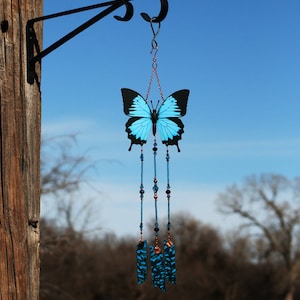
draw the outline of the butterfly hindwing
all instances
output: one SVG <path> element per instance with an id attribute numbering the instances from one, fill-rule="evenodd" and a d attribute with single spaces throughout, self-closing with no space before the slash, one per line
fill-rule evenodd
<path id="1" fill-rule="evenodd" d="M 128 137 L 131 141 L 131 145 L 129 149 L 130 151 L 133 144 L 142 144 L 146 143 L 150 130 L 152 126 L 151 116 L 151 112 L 150 108 L 144 98 L 139 94 L 131 89 L 123 88 L 121 90 L 123 99 L 124 109 L 124 113 L 130 117 L 126 124 L 126 132 L 128 133 Z"/>
<path id="2" fill-rule="evenodd" d="M 161 139 L 164 144 L 173 145 L 178 145 L 178 142 L 181 138 L 182 133 L 183 135 L 184 129 L 183 131 L 184 125 L 182 122 L 179 118 L 163 118 L 158 120 L 157 125 L 158 129 Z"/>
<path id="3" fill-rule="evenodd" d="M 184 131 L 184 125 L 179 118 L 186 114 L 186 110 L 189 93 L 189 90 L 181 90 L 172 94 L 168 97 L 166 99 L 159 109 L 158 113 L 158 117 L 157 126 L 159 132 L 163 143 L 167 145 L 176 145 L 179 151 L 178 141 L 180 140 L 182 135 Z"/>
<path id="4" fill-rule="evenodd" d="M 151 118 L 130 117 L 126 124 L 126 131 L 128 134 L 128 138 L 131 139 L 132 143 L 135 144 L 142 144 L 146 143 L 149 133 L 150 130 L 152 126 Z"/>

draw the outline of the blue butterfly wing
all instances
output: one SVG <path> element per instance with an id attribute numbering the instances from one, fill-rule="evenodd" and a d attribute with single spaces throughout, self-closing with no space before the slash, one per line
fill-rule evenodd
<path id="1" fill-rule="evenodd" d="M 162 141 L 164 144 L 173 145 L 178 145 L 178 142 L 181 138 L 182 133 L 183 135 L 184 129 L 183 131 L 184 125 L 182 122 L 179 118 L 163 118 L 158 120 L 157 125 L 158 130 Z"/>
<path id="2" fill-rule="evenodd" d="M 152 123 L 150 119 L 146 118 L 132 117 L 127 121 L 126 126 L 126 131 L 128 134 L 128 138 L 131 139 L 132 143 L 135 144 L 142 144 L 146 143 L 149 133 L 151 126 L 152 128 Z"/>
<path id="3" fill-rule="evenodd" d="M 139 94 L 131 89 L 123 88 L 121 90 L 123 99 L 124 109 L 124 113 L 130 117 L 126 124 L 126 132 L 128 133 L 128 137 L 131 141 L 131 145 L 129 149 L 130 151 L 133 144 L 138 144 L 142 145 L 142 144 L 146 143 L 151 127 L 152 127 L 151 112 L 150 108 L 144 98 Z"/>
<path id="4" fill-rule="evenodd" d="M 182 135 L 184 131 L 184 125 L 179 118 L 180 118 L 186 114 L 187 103 L 189 94 L 189 90 L 181 90 L 176 92 L 172 94 L 168 97 L 166 99 L 159 109 L 158 114 L 157 127 L 162 140 L 163 144 L 170 145 L 176 145 L 179 151 L 178 141 L 180 140 Z"/>
<path id="5" fill-rule="evenodd" d="M 164 102 L 159 109 L 158 114 L 159 114 L 159 118 L 180 117 L 184 116 L 186 114 L 186 110 L 189 93 L 189 90 L 181 90 L 172 94 L 168 97 L 166 98 Z"/>

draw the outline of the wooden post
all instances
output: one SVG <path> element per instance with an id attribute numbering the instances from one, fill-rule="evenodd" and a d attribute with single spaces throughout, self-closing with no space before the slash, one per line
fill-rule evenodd
<path id="1" fill-rule="evenodd" d="M 39 296 L 39 251 L 40 169 L 40 123 L 41 97 L 38 84 L 28 85 L 26 78 L 26 26 L 27 20 L 42 15 L 43 0 L 0 0 L 0 21 L 1 25 L 0 38 L 0 112 L 1 116 L 0 123 L 0 300 L 36 300 Z M 42 42 L 42 34 L 41 25 L 37 25 L 36 30 L 38 40 Z M 36 68 L 39 76 L 39 63 Z"/>

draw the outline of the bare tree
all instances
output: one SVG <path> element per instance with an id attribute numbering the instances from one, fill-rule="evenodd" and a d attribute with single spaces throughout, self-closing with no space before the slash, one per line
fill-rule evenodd
<path id="1" fill-rule="evenodd" d="M 95 210 L 93 206 L 94 202 L 93 196 L 87 196 L 85 191 L 94 192 L 97 197 L 101 194 L 99 190 L 94 187 L 91 183 L 92 181 L 89 175 L 90 171 L 97 169 L 97 162 L 89 159 L 87 153 L 82 154 L 78 154 L 76 147 L 77 138 L 76 134 L 70 134 L 68 135 L 56 136 L 48 138 L 44 137 L 42 141 L 41 158 L 41 188 L 42 202 L 45 206 L 46 202 L 53 212 L 49 215 L 55 217 L 57 225 L 66 227 L 71 231 L 78 230 L 83 234 L 91 230 L 93 220 L 92 220 Z M 92 230 L 99 230 L 99 226 L 95 225 Z M 97 224 L 99 221 L 99 217 L 97 217 Z"/>
<path id="2" fill-rule="evenodd" d="M 51 194 L 58 194 L 59 192 L 70 193 L 79 189 L 81 184 L 86 181 L 86 172 L 93 166 L 87 163 L 87 157 L 84 155 L 72 154 L 73 147 L 76 143 L 76 135 L 72 134 L 67 135 L 57 136 L 42 139 L 41 158 L 41 193 L 43 196 Z"/>
<path id="3" fill-rule="evenodd" d="M 264 259 L 275 264 L 281 264 L 284 268 L 286 276 L 286 285 L 285 300 L 293 300 L 296 286 L 300 279 L 300 254 L 299 245 L 300 215 L 299 193 L 300 181 L 298 177 L 292 181 L 281 175 L 273 174 L 263 174 L 259 176 L 251 176 L 246 178 L 242 186 L 232 185 L 219 195 L 217 202 L 220 211 L 225 214 L 236 215 L 240 216 L 245 222 L 241 225 L 242 230 L 248 228 L 248 232 L 252 237 L 256 247 L 256 251 L 259 250 Z"/>

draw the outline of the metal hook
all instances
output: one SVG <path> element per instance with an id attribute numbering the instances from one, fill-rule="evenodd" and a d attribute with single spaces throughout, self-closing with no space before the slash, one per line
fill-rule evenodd
<path id="1" fill-rule="evenodd" d="M 156 17 L 151 18 L 147 13 L 141 13 L 141 15 L 144 20 L 148 22 L 151 22 L 158 23 L 164 20 L 167 15 L 168 11 L 168 0 L 160 0 L 161 4 L 161 9 L 159 15 Z"/>
<path id="2" fill-rule="evenodd" d="M 161 24 L 159 21 L 158 26 L 158 27 L 156 31 L 155 30 L 153 24 L 153 19 L 150 19 L 150 21 L 151 29 L 153 34 L 153 38 L 151 43 L 152 47 L 152 50 L 158 50 L 158 41 L 157 43 L 156 38 L 160 30 Z"/>
<path id="3" fill-rule="evenodd" d="M 132 18 L 134 11 L 134 9 L 132 3 L 128 2 L 131 0 L 122 0 L 122 1 L 126 7 L 126 12 L 124 17 L 116 16 L 114 16 L 115 19 L 119 21 L 128 21 Z"/>

